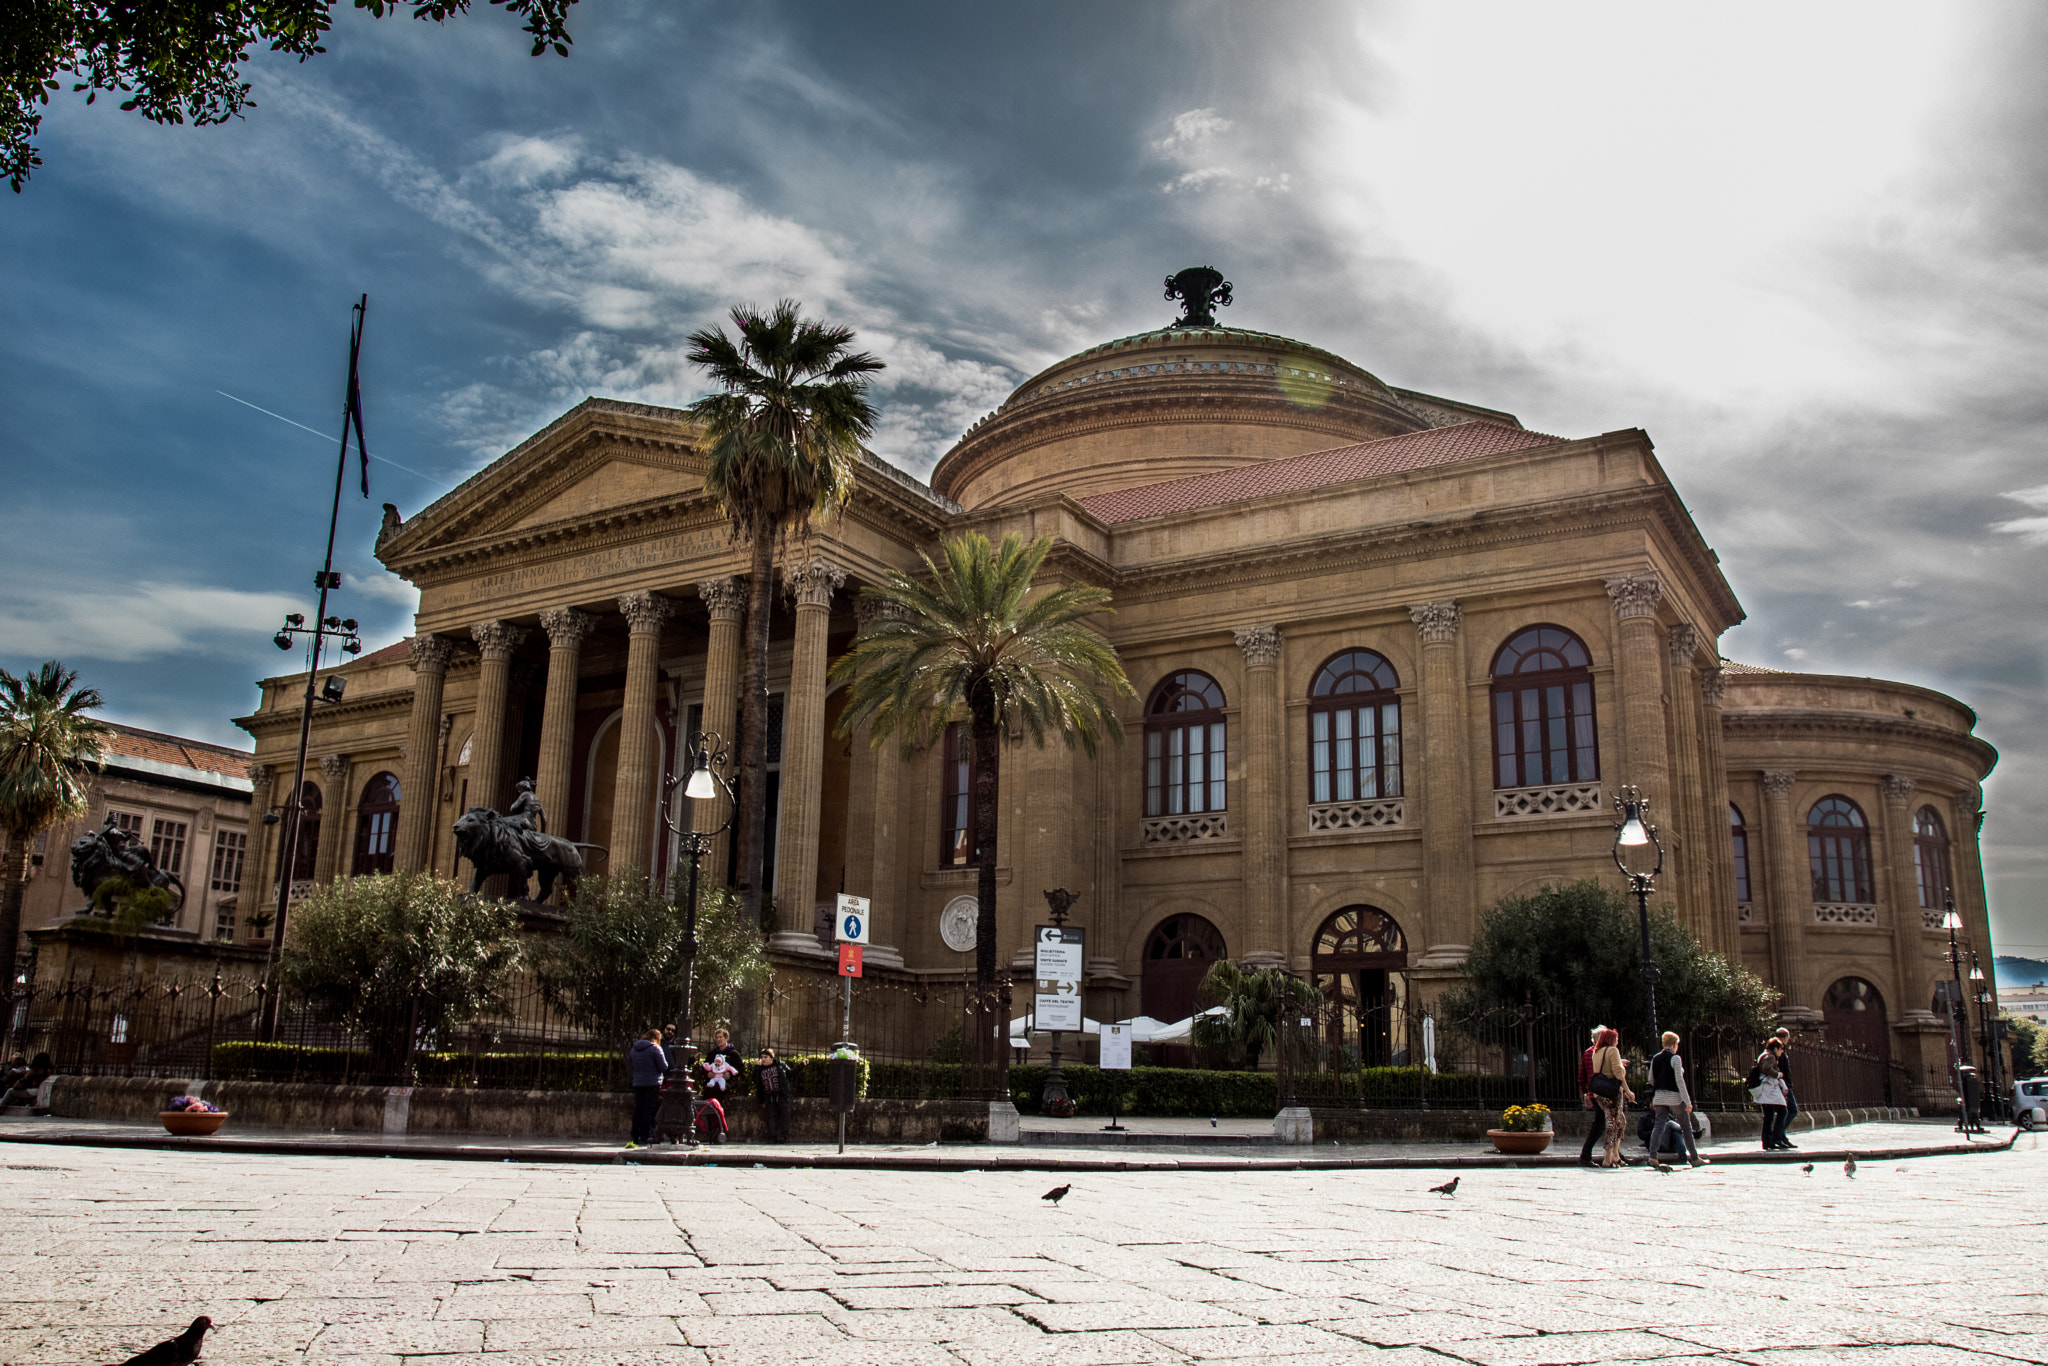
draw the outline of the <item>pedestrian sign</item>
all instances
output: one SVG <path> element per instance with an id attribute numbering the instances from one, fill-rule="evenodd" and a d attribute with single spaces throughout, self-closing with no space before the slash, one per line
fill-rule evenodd
<path id="1" fill-rule="evenodd" d="M 837 897 L 835 919 L 835 938 L 843 944 L 869 944 L 869 899 L 841 893 Z"/>

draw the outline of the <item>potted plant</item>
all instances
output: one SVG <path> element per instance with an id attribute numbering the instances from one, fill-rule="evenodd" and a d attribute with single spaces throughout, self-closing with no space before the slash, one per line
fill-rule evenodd
<path id="1" fill-rule="evenodd" d="M 159 1113 L 159 1118 L 168 1132 L 177 1136 L 208 1136 L 217 1132 L 228 1117 L 219 1107 L 196 1097 L 180 1095 L 171 1098 L 165 1110 Z"/>
<path id="2" fill-rule="evenodd" d="M 1504 1154 L 1523 1156 L 1540 1154 L 1547 1149 L 1554 1136 L 1550 1112 L 1547 1106 L 1533 1102 L 1527 1105 L 1509 1107 L 1502 1113 L 1500 1127 L 1488 1130 L 1488 1136 L 1497 1151 Z"/>

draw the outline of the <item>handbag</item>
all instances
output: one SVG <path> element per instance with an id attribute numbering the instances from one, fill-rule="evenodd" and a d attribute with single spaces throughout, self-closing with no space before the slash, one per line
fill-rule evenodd
<path id="1" fill-rule="evenodd" d="M 1619 1098 L 1622 1090 L 1622 1080 L 1603 1073 L 1595 1073 L 1589 1080 L 1589 1090 L 1595 1097 L 1611 1100 Z"/>

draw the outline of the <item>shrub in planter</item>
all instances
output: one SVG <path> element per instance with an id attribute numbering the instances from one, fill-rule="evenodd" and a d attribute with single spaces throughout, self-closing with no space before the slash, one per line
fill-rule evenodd
<path id="1" fill-rule="evenodd" d="M 1063 1065 L 1063 1075 L 1077 1114 L 1110 1114 L 1112 1094 L 1119 1096 L 1121 1112 L 1130 1115 L 1270 1118 L 1277 1110 L 1277 1093 L 1273 1074 L 1201 1069 L 1148 1068 L 1104 1071 L 1088 1064 Z M 1012 1065 L 1009 1073 L 1011 1096 L 1020 1113 L 1038 1114 L 1048 1066 L 1040 1064 Z"/>

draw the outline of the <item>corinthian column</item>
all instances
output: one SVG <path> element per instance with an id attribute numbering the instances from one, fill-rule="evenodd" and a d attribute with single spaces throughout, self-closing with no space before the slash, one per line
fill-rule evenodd
<path id="1" fill-rule="evenodd" d="M 1699 674 L 1702 715 L 1702 753 L 1703 785 L 1708 807 L 1704 831 L 1713 905 L 1713 919 L 1721 951 L 1735 963 L 1741 964 L 1741 930 L 1738 918 L 1732 843 L 1728 825 L 1729 795 L 1723 743 L 1721 711 L 1726 689 L 1724 670 L 1716 667 Z"/>
<path id="2" fill-rule="evenodd" d="M 245 766 L 245 773 L 252 785 L 250 821 L 247 834 L 242 890 L 237 897 L 242 910 L 237 923 L 247 925 L 247 915 L 268 906 L 274 909 L 277 872 L 272 851 L 273 831 L 279 827 L 264 824 L 262 818 L 274 804 L 274 771 L 271 765 L 252 762 Z"/>
<path id="3" fill-rule="evenodd" d="M 1421 744 L 1404 755 L 1403 780 L 1422 822 L 1428 925 L 1417 927 L 1433 965 L 1456 966 L 1466 958 L 1475 925 L 1471 800 L 1463 684 L 1457 643 L 1462 614 L 1457 602 L 1445 600 L 1413 605 L 1408 609 L 1420 641 Z M 1419 802 L 1408 785 L 1418 776 L 1422 780 Z"/>
<path id="4" fill-rule="evenodd" d="M 1287 960 L 1287 867 L 1281 774 L 1284 762 L 1280 732 L 1279 662 L 1282 648 L 1281 630 L 1277 625 L 1260 624 L 1236 629 L 1233 635 L 1246 660 L 1246 683 L 1243 701 L 1244 809 L 1241 815 L 1243 900 L 1247 910 L 1247 941 L 1239 960 L 1253 966 L 1284 966 Z"/>
<path id="5" fill-rule="evenodd" d="M 863 726 L 852 735 L 853 761 L 849 784 L 850 801 L 847 855 L 851 891 L 872 898 L 871 918 L 878 949 L 871 949 L 867 957 L 888 963 L 901 957 L 895 946 L 905 943 L 911 928 L 900 880 L 900 847 L 905 827 L 915 828 L 916 822 L 901 808 L 903 767 L 896 742 L 887 742 L 877 751 L 870 727 Z M 855 599 L 856 618 L 863 631 L 874 619 L 904 615 L 897 604 L 863 596 Z"/>
<path id="6" fill-rule="evenodd" d="M 1673 823 L 1663 699 L 1663 662 L 1657 614 L 1663 595 L 1663 584 L 1654 572 L 1645 572 L 1605 581 L 1619 625 L 1619 667 L 1626 768 L 1619 781 L 1636 786 L 1652 799 L 1652 812 L 1663 811 L 1662 824 Z"/>
<path id="7" fill-rule="evenodd" d="M 654 874 L 660 871 L 651 867 L 654 835 L 653 814 L 660 759 L 657 743 L 657 711 L 659 660 L 662 632 L 674 609 L 671 600 L 648 591 L 620 596 L 617 607 L 629 624 L 629 646 L 614 796 L 611 846 L 606 869 L 613 872 L 632 867 Z"/>
<path id="8" fill-rule="evenodd" d="M 1894 960 L 1895 983 L 1889 1011 L 1895 1023 L 1905 1010 L 1922 1008 L 1917 1005 L 1929 975 L 1922 950 L 1923 932 L 1917 871 L 1914 859 L 1912 802 L 1916 784 L 1911 776 L 1891 774 L 1882 779 L 1887 880 L 1886 895 Z"/>
<path id="9" fill-rule="evenodd" d="M 321 758 L 323 816 L 315 858 L 314 880 L 322 884 L 331 882 L 337 874 L 340 850 L 345 843 L 348 824 L 344 819 L 349 792 L 350 759 L 345 755 L 328 755 Z"/>
<path id="10" fill-rule="evenodd" d="M 486 621 L 472 625 L 471 635 L 480 652 L 481 664 L 474 716 L 474 746 L 471 762 L 471 800 L 475 805 L 503 811 L 507 787 L 505 768 L 507 702 L 510 690 L 512 657 L 528 632 L 503 621 Z"/>
<path id="11" fill-rule="evenodd" d="M 747 584 L 741 579 L 728 577 L 699 583 L 698 592 L 709 613 L 709 631 L 704 692 L 702 700 L 702 728 L 720 737 L 728 754 L 737 759 L 737 714 L 740 686 L 743 623 L 747 602 Z M 695 804 L 694 828 L 701 830 L 716 830 L 731 817 L 731 802 L 722 791 L 713 800 Z M 727 841 L 714 841 L 703 862 L 702 875 L 707 886 L 724 886 L 730 882 Z M 735 783 L 737 767 L 730 762 L 724 779 Z"/>
<path id="12" fill-rule="evenodd" d="M 572 608 L 555 608 L 540 613 L 540 623 L 550 642 L 535 790 L 552 833 L 566 835 L 570 832 L 568 817 L 581 644 L 597 624 L 594 616 Z"/>
<path id="13" fill-rule="evenodd" d="M 1720 949 L 1709 865 L 1708 828 L 1703 818 L 1700 729 L 1700 694 L 1693 665 L 1701 635 L 1692 625 L 1680 622 L 1665 630 L 1666 655 L 1670 671 L 1669 748 L 1672 769 L 1669 787 L 1672 804 L 1667 817 L 1677 835 L 1676 864 L 1680 874 L 1676 899 L 1683 923 L 1709 948 Z"/>
<path id="14" fill-rule="evenodd" d="M 776 885 L 779 918 L 785 932 L 809 934 L 815 901 L 821 812 L 828 625 L 833 597 L 846 580 L 845 570 L 818 559 L 788 567 L 784 572 L 785 584 L 795 604 L 795 631 L 791 679 L 787 703 L 780 796 Z"/>
<path id="15" fill-rule="evenodd" d="M 1765 770 L 1761 781 L 1765 799 L 1765 826 L 1769 858 L 1768 901 L 1773 985 L 1783 994 L 1778 1016 L 1787 1023 L 1813 1023 L 1820 1015 L 1807 1004 L 1808 989 L 1804 979 L 1803 930 L 1812 913 L 1812 879 L 1805 835 L 1791 803 L 1797 774 L 1788 770 Z"/>
<path id="16" fill-rule="evenodd" d="M 431 857 L 433 822 L 435 818 L 435 739 L 441 713 L 446 670 L 454 650 L 454 642 L 434 635 L 419 635 L 409 639 L 410 666 L 414 671 L 414 694 L 407 732 L 405 774 L 401 795 L 395 867 L 403 869 L 426 869 Z"/>

